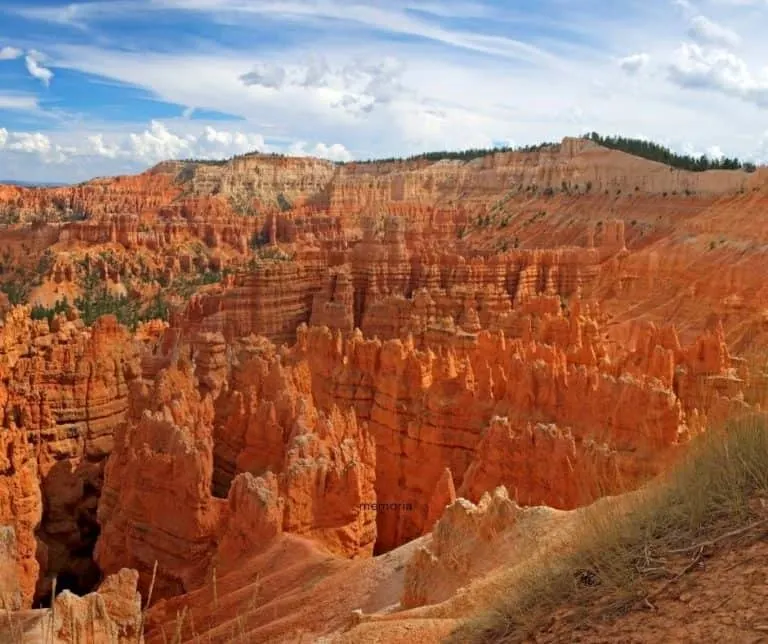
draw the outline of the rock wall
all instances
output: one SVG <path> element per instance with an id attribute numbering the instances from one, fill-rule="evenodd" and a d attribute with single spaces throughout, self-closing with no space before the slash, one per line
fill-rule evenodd
<path id="1" fill-rule="evenodd" d="M 30 321 L 28 308 L 16 307 L 6 318 L 0 334 L 0 386 L 4 402 L 2 409 L 3 440 L 7 442 L 6 461 L 0 476 L 0 488 L 10 491 L 0 525 L 10 523 L 16 533 L 16 548 L 23 569 L 22 580 L 24 604 L 29 605 L 37 581 L 37 598 L 48 594 L 53 576 L 59 576 L 59 588 L 87 589 L 98 580 L 99 573 L 89 554 L 99 532 L 96 513 L 105 461 L 112 448 L 114 431 L 124 420 L 128 410 L 129 382 L 138 375 L 138 363 L 129 334 L 110 317 L 103 318 L 90 330 L 83 329 L 80 321 L 57 316 L 49 328 L 48 321 Z M 34 560 L 36 551 L 40 567 L 37 580 L 38 565 Z"/>

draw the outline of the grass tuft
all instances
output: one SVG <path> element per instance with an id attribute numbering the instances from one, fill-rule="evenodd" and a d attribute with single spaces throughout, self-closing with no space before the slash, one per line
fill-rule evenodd
<path id="1" fill-rule="evenodd" d="M 678 466 L 656 483 L 632 496 L 623 504 L 616 499 L 599 502 L 583 510 L 583 519 L 573 537 L 572 546 L 558 556 L 541 558 L 544 562 L 525 571 L 493 609 L 476 619 L 463 624 L 452 635 L 449 641 L 466 643 L 495 642 L 507 644 L 526 640 L 557 617 L 573 628 L 588 616 L 613 617 L 642 606 L 649 607 L 656 595 L 699 563 L 705 550 L 725 539 L 768 531 L 768 513 L 759 501 L 768 498 L 768 418 L 763 414 L 756 414 L 731 423 L 698 439 Z"/>

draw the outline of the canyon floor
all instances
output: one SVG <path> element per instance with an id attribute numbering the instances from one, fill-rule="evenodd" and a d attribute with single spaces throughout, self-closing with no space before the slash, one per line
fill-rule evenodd
<path id="1" fill-rule="evenodd" d="M 713 632 L 730 641 L 766 640 L 764 499 L 768 485 L 765 424 L 768 291 L 764 279 L 768 249 L 768 175 L 765 169 L 688 172 L 605 148 L 589 140 L 567 139 L 533 151 L 492 153 L 467 161 L 449 159 L 337 164 L 316 159 L 247 155 L 224 162 L 167 162 L 139 175 L 47 188 L 0 186 L 0 421 L 0 600 L 7 615 L 0 638 L 12 642 L 332 642 L 693 641 Z M 636 529 L 634 515 L 674 522 L 675 545 Z M 635 529 L 609 545 L 622 559 L 610 568 L 585 547 L 617 531 Z M 699 504 L 669 501 L 682 475 L 703 471 L 684 487 Z M 552 602 L 521 609 L 510 600 L 533 588 Z M 714 461 L 694 460 L 712 442 L 731 446 Z M 725 462 L 745 444 L 744 468 L 699 465 Z M 591 613 L 586 598 L 623 609 Z M 665 515 L 648 511 L 647 498 L 664 499 Z"/>

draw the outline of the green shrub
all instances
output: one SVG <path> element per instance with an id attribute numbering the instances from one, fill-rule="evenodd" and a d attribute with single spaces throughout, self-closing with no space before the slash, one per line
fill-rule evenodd
<path id="1" fill-rule="evenodd" d="M 62 313 L 69 313 L 72 308 L 66 298 L 56 302 L 53 307 L 45 307 L 41 305 L 35 305 L 31 310 L 31 318 L 34 320 L 48 319 L 49 326 L 57 314 Z"/>

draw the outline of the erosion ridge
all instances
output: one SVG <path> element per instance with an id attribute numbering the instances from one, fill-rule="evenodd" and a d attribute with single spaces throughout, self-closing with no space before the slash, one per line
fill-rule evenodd
<path id="1" fill-rule="evenodd" d="M 248 586 L 242 574 L 274 574 L 292 552 L 305 560 L 278 582 L 288 597 L 298 586 L 335 570 L 378 571 L 388 553 L 419 551 L 404 572 L 405 595 L 383 594 L 404 606 L 443 602 L 465 583 L 478 562 L 440 562 L 453 542 L 439 525 L 491 513 L 482 534 L 504 531 L 523 506 L 549 506 L 557 514 L 639 486 L 669 467 L 707 426 L 756 407 L 754 389 L 766 376 L 753 360 L 767 345 L 768 318 L 764 280 L 766 171 L 685 172 L 601 147 L 590 141 L 566 138 L 561 145 L 532 152 L 501 152 L 467 162 L 450 160 L 338 165 L 320 160 L 249 155 L 224 163 L 166 162 L 139 176 L 101 179 L 71 187 L 36 189 L 0 185 L 0 218 L 9 224 L 0 241 L 5 318 L 0 334 L 0 454 L 0 563 L 3 604 L 14 611 L 51 602 L 52 583 L 85 595 L 108 575 L 137 574 L 135 586 L 144 598 L 153 586 L 149 638 L 186 598 L 195 605 L 217 579 Z M 261 616 L 243 631 L 280 641 L 282 609 L 276 617 Z M 102 626 L 133 636 L 135 608 Z M 313 633 L 340 628 L 341 613 L 325 607 Z M 67 298 L 67 310 L 49 308 Z"/>

